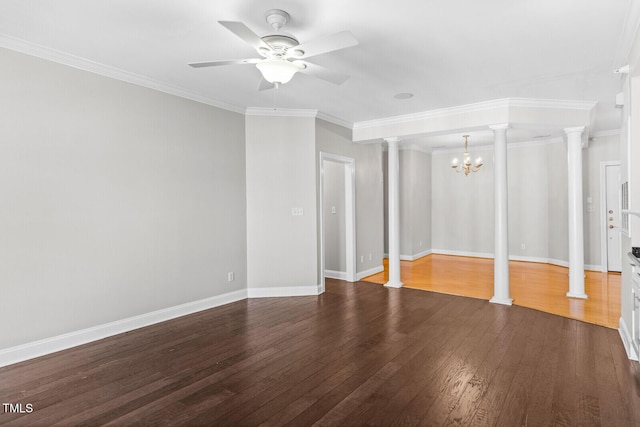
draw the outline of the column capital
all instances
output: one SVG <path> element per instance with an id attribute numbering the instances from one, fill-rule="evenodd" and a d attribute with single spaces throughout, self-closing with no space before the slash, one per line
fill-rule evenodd
<path id="1" fill-rule="evenodd" d="M 499 124 L 489 125 L 488 127 L 493 130 L 495 131 L 502 130 L 506 130 L 510 127 L 509 123 L 501 123 L 503 124 Z"/>
<path id="2" fill-rule="evenodd" d="M 571 127 L 563 129 L 567 137 L 567 141 L 573 141 L 573 143 L 580 142 L 581 148 L 588 148 L 588 139 L 585 133 L 586 127 L 584 126 L 577 127 Z"/>
<path id="3" fill-rule="evenodd" d="M 401 138 L 397 137 L 387 137 L 382 139 L 389 144 L 398 143 L 401 141 Z"/>
<path id="4" fill-rule="evenodd" d="M 565 134 L 570 135 L 568 134 L 573 134 L 577 133 L 581 135 L 584 131 L 587 128 L 584 126 L 580 126 L 576 127 L 571 127 L 565 128 L 563 129 L 565 133 Z"/>

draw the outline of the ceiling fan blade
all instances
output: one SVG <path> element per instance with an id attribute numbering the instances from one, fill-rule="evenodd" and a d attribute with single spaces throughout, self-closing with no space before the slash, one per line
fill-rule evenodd
<path id="1" fill-rule="evenodd" d="M 263 77 L 262 76 L 258 87 L 258 91 L 262 91 L 271 89 L 275 87 L 275 85 L 274 84 L 269 82 Z"/>
<path id="2" fill-rule="evenodd" d="M 272 50 L 270 46 L 266 43 L 254 32 L 243 23 L 242 22 L 228 21 L 218 21 L 219 23 L 242 39 L 244 41 L 256 49 L 263 48 L 270 50 Z"/>
<path id="3" fill-rule="evenodd" d="M 305 61 L 295 61 L 296 63 L 300 63 L 304 64 L 305 68 L 299 72 L 301 72 L 310 75 L 337 85 L 340 85 L 346 81 L 351 77 L 345 74 L 340 73 L 329 70 L 321 66 Z"/>
<path id="4" fill-rule="evenodd" d="M 344 31 L 328 36 L 324 37 L 302 44 L 290 49 L 290 56 L 294 58 L 307 58 L 342 49 L 357 45 L 358 41 L 352 33 L 348 31 Z"/>
<path id="5" fill-rule="evenodd" d="M 205 62 L 193 63 L 187 64 L 194 68 L 199 68 L 215 66 L 231 65 L 242 64 L 255 64 L 261 61 L 259 59 L 244 59 L 240 60 L 225 60 Z"/>

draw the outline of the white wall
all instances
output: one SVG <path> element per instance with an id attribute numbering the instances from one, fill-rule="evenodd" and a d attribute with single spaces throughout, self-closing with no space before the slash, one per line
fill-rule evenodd
<path id="1" fill-rule="evenodd" d="M 383 197 L 382 156 L 381 143 L 365 144 L 352 143 L 351 138 L 351 130 L 322 120 L 316 120 L 316 147 L 318 160 L 320 152 L 331 153 L 355 159 L 356 239 L 356 272 L 360 275 L 369 273 L 382 267 L 383 249 L 383 230 L 384 224 Z"/>
<path id="2" fill-rule="evenodd" d="M 245 160 L 244 116 L 0 48 L 0 111 L 2 135 L 0 142 L 0 287 L 0 324 L 4 326 L 0 339 L 0 349 L 6 348 L 245 288 L 246 284 Z M 235 282 L 227 282 L 227 271 L 235 271 Z"/>
<path id="3" fill-rule="evenodd" d="M 319 285 L 317 219 L 316 180 L 315 118 L 298 117 L 257 116 L 247 115 L 246 120 L 247 251 L 248 288 L 296 288 L 298 293 L 308 293 Z M 303 216 L 292 216 L 292 208 L 303 208 Z M 275 290 L 272 295 L 279 294 Z"/>
<path id="4" fill-rule="evenodd" d="M 636 166 L 640 160 L 640 107 L 640 46 L 640 38 L 636 37 L 629 56 L 630 73 L 621 80 L 621 90 L 624 94 L 625 102 L 622 111 L 621 135 L 620 142 L 621 168 L 621 182 L 629 181 L 629 210 L 640 213 L 640 169 Z M 621 328 L 620 332 L 623 337 L 629 356 L 633 353 L 629 345 L 633 331 L 633 318 L 632 271 L 629 263 L 623 258 L 622 268 L 621 305 Z M 622 241 L 622 253 L 624 258 L 634 247 L 640 246 L 640 217 L 633 214 L 630 218 L 630 233 L 627 237 L 623 232 Z"/>

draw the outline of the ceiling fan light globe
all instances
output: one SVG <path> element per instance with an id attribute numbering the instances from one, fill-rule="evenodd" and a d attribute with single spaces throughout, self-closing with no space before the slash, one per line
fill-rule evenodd
<path id="1" fill-rule="evenodd" d="M 301 69 L 297 65 L 286 60 L 278 59 L 267 59 L 256 64 L 257 67 L 263 75 L 264 79 L 271 83 L 275 83 L 284 84 L 290 81 L 294 74 Z"/>

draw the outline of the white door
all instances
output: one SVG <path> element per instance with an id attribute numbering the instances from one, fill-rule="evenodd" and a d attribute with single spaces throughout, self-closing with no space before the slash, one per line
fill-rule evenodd
<path id="1" fill-rule="evenodd" d="M 607 271 L 621 272 L 621 232 L 620 193 L 620 165 L 606 165 L 606 215 L 607 257 Z"/>

